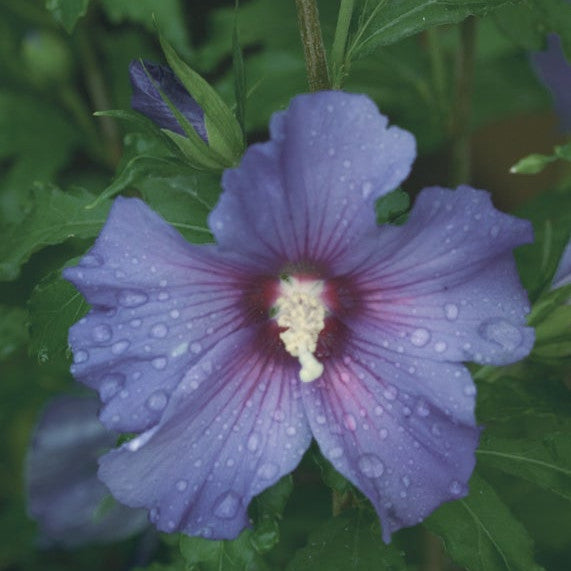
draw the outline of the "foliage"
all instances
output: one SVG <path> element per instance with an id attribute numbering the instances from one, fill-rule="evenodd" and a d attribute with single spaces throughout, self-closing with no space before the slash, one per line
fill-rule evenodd
<path id="1" fill-rule="evenodd" d="M 450 180 L 449 165 L 464 136 L 472 141 L 472 184 L 491 189 L 497 205 L 533 222 L 535 242 L 516 251 L 519 273 L 529 296 L 537 343 L 527 360 L 500 368 L 470 366 L 478 386 L 478 419 L 484 428 L 468 497 L 442 505 L 421 526 L 397 533 L 389 546 L 382 543 L 380 527 L 368 501 L 312 447 L 295 472 L 253 500 L 249 514 L 253 525 L 232 542 L 151 533 L 112 545 L 88 546 L 73 552 L 38 548 L 38 527 L 26 517 L 23 464 L 37 413 L 50 396 L 77 389 L 69 373 L 68 328 L 90 309 L 82 297 L 61 275 L 62 267 L 75 264 L 96 239 L 116 195 L 139 196 L 193 243 L 213 242 L 207 218 L 220 196 L 222 170 L 238 163 L 246 145 L 266 138 L 269 118 L 308 86 L 293 1 L 287 0 L 193 0 L 1 0 L 0 7 L 0 309 L 0 426 L 3 436 L 0 475 L 0 568 L 13 570 L 134 569 L 162 571 L 195 570 L 416 569 L 425 566 L 427 529 L 451 564 L 471 570 L 564 570 L 571 558 L 571 418 L 569 404 L 571 337 L 570 286 L 553 289 L 553 278 L 571 233 L 571 143 L 553 128 L 550 97 L 530 66 L 529 50 L 542 50 L 550 33 L 559 33 L 566 56 L 571 62 L 571 11 L 567 0 L 364 0 L 319 3 L 321 24 L 334 87 L 369 94 L 391 121 L 416 135 L 419 158 L 410 179 L 376 203 L 378 224 L 402 224 L 419 188 Z M 161 129 L 129 107 L 128 61 L 139 58 L 168 63 L 205 112 L 208 144 L 187 124 L 184 137 Z M 510 142 L 505 149 L 495 141 L 498 134 Z M 465 39 L 473 26 L 473 44 Z"/>

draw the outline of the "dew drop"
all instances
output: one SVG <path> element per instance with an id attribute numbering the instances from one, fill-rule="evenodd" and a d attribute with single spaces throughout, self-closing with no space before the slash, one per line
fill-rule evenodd
<path id="1" fill-rule="evenodd" d="M 351 161 L 349 160 L 344 160 L 343 162 L 343 166 L 346 168 L 350 168 L 351 166 Z"/>
<path id="2" fill-rule="evenodd" d="M 147 302 L 148 296 L 143 292 L 135 290 L 123 290 L 119 295 L 118 300 L 119 304 L 124 307 L 131 308 L 140 306 Z"/>
<path id="3" fill-rule="evenodd" d="M 316 421 L 317 423 L 322 425 L 326 423 L 326 417 L 322 415 L 318 415 L 316 418 Z"/>
<path id="4" fill-rule="evenodd" d="M 165 291 L 161 291 L 158 295 L 157 297 L 159 301 L 165 301 L 169 299 L 170 297 L 169 293 Z"/>
<path id="5" fill-rule="evenodd" d="M 330 448 L 328 455 L 329 459 L 335 460 L 336 459 L 340 458 L 343 454 L 343 449 L 340 447 L 335 447 L 331 449 Z"/>
<path id="6" fill-rule="evenodd" d="M 507 321 L 503 319 L 492 319 L 485 322 L 480 326 L 479 331 L 480 335 L 485 339 L 501 346 L 504 351 L 512 351 L 519 347 L 523 340 L 522 334 L 518 328 Z"/>
<path id="7" fill-rule="evenodd" d="M 171 318 L 176 319 L 180 316 L 180 314 L 179 310 L 175 309 L 174 309 L 170 311 L 169 314 Z"/>
<path id="8" fill-rule="evenodd" d="M 150 395 L 147 401 L 147 405 L 151 410 L 156 411 L 160 411 L 164 409 L 167 403 L 168 399 L 166 394 L 163 390 L 158 390 Z"/>
<path id="9" fill-rule="evenodd" d="M 417 402 L 415 409 L 416 413 L 421 417 L 425 418 L 425 417 L 429 416 L 430 412 L 427 403 L 423 400 L 422 399 Z"/>
<path id="10" fill-rule="evenodd" d="M 445 316 L 447 319 L 451 321 L 456 320 L 459 314 L 459 310 L 457 305 L 455 304 L 450 303 L 444 305 L 444 310 Z"/>
<path id="11" fill-rule="evenodd" d="M 276 422 L 283 422 L 285 418 L 285 414 L 282 409 L 278 409 L 274 412 L 273 417 Z"/>
<path id="12" fill-rule="evenodd" d="M 197 354 L 198 354 L 202 351 L 202 347 L 200 343 L 196 342 L 195 342 L 191 344 L 190 348 L 192 353 Z"/>
<path id="13" fill-rule="evenodd" d="M 468 385 L 464 387 L 463 391 L 466 396 L 472 396 L 476 394 L 476 387 L 473 385 Z"/>
<path id="14" fill-rule="evenodd" d="M 102 261 L 100 257 L 95 254 L 86 254 L 81 260 L 79 264 L 84 267 L 92 268 L 93 267 L 97 267 L 102 265 Z"/>
<path id="15" fill-rule="evenodd" d="M 151 523 L 157 523 L 160 517 L 160 512 L 158 508 L 152 508 L 149 513 L 149 519 Z"/>
<path id="16" fill-rule="evenodd" d="M 374 414 L 377 416 L 381 416 L 384 412 L 383 408 L 379 405 L 374 408 Z"/>
<path id="17" fill-rule="evenodd" d="M 381 430 L 380 428 L 379 434 L 382 440 L 386 439 L 388 436 L 388 430 L 384 428 L 382 428 Z"/>
<path id="18" fill-rule="evenodd" d="M 258 434 L 256 433 L 252 433 L 249 437 L 247 443 L 247 447 L 250 452 L 254 452 L 258 449 L 260 442 L 260 438 Z"/>
<path id="19" fill-rule="evenodd" d="M 387 400 L 393 401 L 396 399 L 398 395 L 398 391 L 396 387 L 392 385 L 388 385 L 386 389 L 383 392 L 383 394 Z"/>
<path id="20" fill-rule="evenodd" d="M 434 350 L 438 353 L 443 353 L 447 348 L 447 344 L 443 341 L 437 341 L 434 346 Z"/>
<path id="21" fill-rule="evenodd" d="M 162 323 L 158 323 L 151 328 L 151 335 L 155 338 L 163 338 L 167 336 L 168 332 L 168 328 L 166 324 Z"/>
<path id="22" fill-rule="evenodd" d="M 188 482 L 186 480 L 182 479 L 180 480 L 178 480 L 175 485 L 176 489 L 180 492 L 182 492 L 186 490 L 188 486 Z"/>
<path id="23" fill-rule="evenodd" d="M 123 384 L 125 379 L 123 375 L 117 374 L 110 374 L 103 377 L 101 381 L 100 391 L 99 389 L 101 399 L 104 403 L 113 397 L 121 388 Z"/>
<path id="24" fill-rule="evenodd" d="M 490 234 L 492 238 L 496 238 L 499 235 L 500 229 L 498 225 L 493 225 L 490 230 Z"/>
<path id="25" fill-rule="evenodd" d="M 452 494 L 453 494 L 457 496 L 461 494 L 463 490 L 462 486 L 458 481 L 454 480 L 450 483 L 449 490 Z"/>
<path id="26" fill-rule="evenodd" d="M 236 515 L 241 501 L 236 492 L 229 491 L 217 498 L 214 505 L 214 514 L 218 517 L 224 519 L 232 519 Z"/>
<path id="27" fill-rule="evenodd" d="M 129 322 L 131 327 L 136 328 L 140 327 L 141 323 L 142 325 L 142 320 L 140 319 L 134 319 Z"/>
<path id="28" fill-rule="evenodd" d="M 174 358 L 184 355 L 187 352 L 188 348 L 188 344 L 187 342 L 183 342 L 177 346 L 172 350 L 171 355 Z"/>
<path id="29" fill-rule="evenodd" d="M 429 330 L 422 328 L 414 330 L 410 338 L 412 344 L 418 347 L 422 347 L 426 345 L 429 341 L 431 336 Z"/>
<path id="30" fill-rule="evenodd" d="M 280 468 L 276 464 L 272 463 L 266 463 L 261 465 L 259 469 L 257 470 L 257 474 L 260 478 L 264 479 L 269 480 L 273 479 L 277 474 Z"/>
<path id="31" fill-rule="evenodd" d="M 151 361 L 152 367 L 156 369 L 157 370 L 164 370 L 167 364 L 167 359 L 164 357 L 158 357 L 156 358 L 155 358 Z"/>
<path id="32" fill-rule="evenodd" d="M 359 469 L 363 475 L 369 478 L 378 478 L 383 475 L 384 470 L 384 466 L 380 459 L 376 455 L 372 454 L 364 454 L 359 457 L 358 461 L 358 465 Z"/>
<path id="33" fill-rule="evenodd" d="M 88 361 L 89 357 L 89 353 L 85 350 L 79 350 L 74 353 L 74 358 L 73 360 L 75 364 L 80 364 L 85 362 Z"/>
<path id="34" fill-rule="evenodd" d="M 115 355 L 119 355 L 126 351 L 130 345 L 130 342 L 126 340 L 121 340 L 114 343 L 111 347 L 111 352 Z"/>
<path id="35" fill-rule="evenodd" d="M 351 431 L 355 431 L 357 427 L 356 421 L 354 416 L 351 414 L 345 414 L 343 418 L 343 422 L 345 427 L 349 430 Z"/>

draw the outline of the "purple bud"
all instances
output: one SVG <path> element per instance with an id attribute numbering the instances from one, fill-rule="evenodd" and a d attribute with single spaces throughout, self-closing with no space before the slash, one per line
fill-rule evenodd
<path id="1" fill-rule="evenodd" d="M 162 98 L 158 87 L 170 101 L 185 117 L 203 140 L 207 143 L 207 136 L 203 110 L 191 96 L 170 68 L 140 60 L 133 60 L 128 67 L 133 91 L 131 102 L 131 107 L 149 118 L 159 127 L 184 135 L 184 131 L 166 102 Z"/>
<path id="2" fill-rule="evenodd" d="M 537 74 L 546 87 L 551 91 L 554 101 L 555 109 L 560 119 L 562 129 L 566 132 L 571 130 L 571 65 L 566 59 L 562 47 L 560 38 L 555 34 L 550 34 L 548 38 L 546 51 L 532 53 L 532 61 Z"/>

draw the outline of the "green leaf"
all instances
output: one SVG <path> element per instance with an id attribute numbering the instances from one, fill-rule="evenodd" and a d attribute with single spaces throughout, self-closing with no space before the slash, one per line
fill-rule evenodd
<path id="1" fill-rule="evenodd" d="M 540 154 L 531 154 L 518 161 L 518 162 L 509 169 L 512 174 L 536 174 L 543 171 L 546 166 L 556 160 L 557 157 Z"/>
<path id="2" fill-rule="evenodd" d="M 85 16 L 89 2 L 89 0 L 46 0 L 46 7 L 52 14 L 55 19 L 65 28 L 68 33 L 72 32 L 77 22 L 81 17 Z"/>
<path id="3" fill-rule="evenodd" d="M 189 55 L 191 51 L 186 22 L 181 1 L 175 0 L 102 0 L 102 4 L 110 20 L 115 24 L 120 24 L 124 22 L 130 22 L 144 26 L 149 32 L 154 33 L 156 24 L 160 27 L 162 34 L 182 53 Z"/>
<path id="4" fill-rule="evenodd" d="M 515 6 L 508 4 L 494 13 L 494 19 L 502 31 L 516 44 L 529 50 L 541 50 L 545 48 L 546 37 L 550 33 L 557 33 L 561 38 L 567 57 L 571 60 L 571 12 L 567 0 L 527 0 Z"/>
<path id="5" fill-rule="evenodd" d="M 204 111 L 205 123 L 208 136 L 208 146 L 218 153 L 228 161 L 228 166 L 236 163 L 241 156 L 244 149 L 243 144 L 243 134 L 237 120 L 229 108 L 214 89 L 197 73 L 184 63 L 165 39 L 161 36 L 161 45 L 169 65 L 188 91 Z M 168 134 L 173 138 L 172 134 Z"/>
<path id="6" fill-rule="evenodd" d="M 8 358 L 28 341 L 28 333 L 26 325 L 27 319 L 27 311 L 18 307 L 11 307 L 0 305 L 0 361 L 4 360 Z"/>
<path id="7" fill-rule="evenodd" d="M 375 7 L 361 16 L 361 24 L 354 37 L 349 51 L 353 57 L 360 57 L 380 46 L 392 44 L 404 38 L 434 26 L 457 23 L 472 15 L 485 15 L 489 12 L 505 4 L 514 2 L 514 0 L 377 0 Z"/>
<path id="8" fill-rule="evenodd" d="M 378 199 L 375 205 L 375 209 L 377 218 L 377 224 L 393 224 L 400 225 L 407 221 L 407 214 L 410 204 L 410 198 L 408 194 L 399 188 Z"/>
<path id="9" fill-rule="evenodd" d="M 61 277 L 61 270 L 50 274 L 35 287 L 29 302 L 30 322 L 30 352 L 41 364 L 59 359 L 67 355 L 68 343 L 68 329 L 87 312 L 89 306 L 75 287 Z M 77 264 L 78 258 L 70 261 L 67 265 L 72 266 Z"/>
<path id="10" fill-rule="evenodd" d="M 475 473 L 470 482 L 470 493 L 467 498 L 443 504 L 424 524 L 443 539 L 447 551 L 454 562 L 472 571 L 532 571 L 539 568 L 534 562 L 532 540 L 523 526 L 513 515 L 489 484 Z"/>
<path id="11" fill-rule="evenodd" d="M 95 198 L 92 194 L 82 189 L 65 192 L 53 186 L 36 185 L 32 194 L 32 208 L 22 222 L 4 229 L 0 235 L 0 280 L 12 280 L 18 277 L 21 266 L 36 252 L 47 246 L 61 243 L 72 237 L 87 238 L 95 236 L 105 222 L 110 203 L 103 203 L 92 209 L 86 208 Z"/>
<path id="12" fill-rule="evenodd" d="M 560 496 L 571 502 L 571 435 L 558 433 L 545 436 L 539 441 L 535 441 L 528 439 L 517 439 L 497 438 L 485 432 L 477 452 L 479 461 L 484 464 L 525 479 Z"/>
<path id="13" fill-rule="evenodd" d="M 366 511 L 351 511 L 330 519 L 320 527 L 310 534 L 307 545 L 296 553 L 292 561 L 287 567 L 287 571 L 300 571 L 329 570 L 339 569 L 345 571 L 353 570 L 376 569 L 387 571 L 406 570 L 406 565 L 400 553 L 394 546 L 384 544 L 381 538 L 381 530 L 376 516 Z"/>
<path id="14" fill-rule="evenodd" d="M 3 163 L 0 172 L 0 221 L 8 220 L 12 222 L 22 217 L 23 208 L 29 197 L 29 190 L 36 181 L 50 181 L 66 163 L 78 141 L 77 134 L 70 124 L 69 117 L 40 97 L 36 97 L 16 92 L 8 92 L 0 89 L 0 159 Z"/>

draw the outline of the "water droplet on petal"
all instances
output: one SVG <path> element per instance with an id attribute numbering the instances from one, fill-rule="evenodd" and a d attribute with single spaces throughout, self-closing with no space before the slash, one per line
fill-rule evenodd
<path id="1" fill-rule="evenodd" d="M 152 366 L 157 370 L 162 370 L 166 367 L 167 363 L 167 359 L 164 357 L 156 357 L 158 358 L 154 358 L 151 362 Z"/>
<path id="2" fill-rule="evenodd" d="M 85 350 L 79 350 L 74 352 L 74 358 L 73 360 L 75 364 L 80 364 L 85 362 L 88 361 L 89 357 L 89 353 Z"/>
<path id="3" fill-rule="evenodd" d="M 416 413 L 421 417 L 425 418 L 426 417 L 430 414 L 430 411 L 427 404 L 424 400 L 420 399 L 417 403 L 415 409 Z"/>
<path id="4" fill-rule="evenodd" d="M 462 486 L 458 481 L 454 480 L 453 480 L 450 485 L 449 487 L 449 491 L 453 494 L 457 496 L 461 494 L 463 490 Z"/>
<path id="5" fill-rule="evenodd" d="M 131 308 L 140 306 L 147 302 L 148 296 L 144 292 L 135 290 L 123 290 L 119 295 L 118 300 L 119 304 L 124 307 Z"/>
<path id="6" fill-rule="evenodd" d="M 147 401 L 147 405 L 151 410 L 156 411 L 160 411 L 164 409 L 167 403 L 168 398 L 165 392 L 161 390 L 158 390 L 150 395 Z"/>
<path id="7" fill-rule="evenodd" d="M 167 336 L 168 332 L 168 328 L 166 324 L 162 323 L 157 323 L 159 324 L 154 325 L 151 330 L 151 335 L 156 338 L 163 338 Z"/>
<path id="8" fill-rule="evenodd" d="M 287 426 L 286 433 L 290 436 L 292 436 L 296 434 L 296 430 L 295 427 L 291 426 L 289 426 L 288 428 Z"/>
<path id="9" fill-rule="evenodd" d="M 447 319 L 451 321 L 456 320 L 459 314 L 459 310 L 457 305 L 452 303 L 449 303 L 444 305 L 444 310 L 445 316 Z"/>
<path id="10" fill-rule="evenodd" d="M 463 391 L 466 396 L 472 396 L 476 394 L 476 387 L 473 385 L 468 385 L 464 387 Z"/>
<path id="11" fill-rule="evenodd" d="M 431 336 L 429 330 L 422 328 L 417 329 L 411 334 L 410 339 L 412 344 L 418 347 L 422 347 L 426 345 L 429 341 Z"/>
<path id="12" fill-rule="evenodd" d="M 363 198 L 365 199 L 369 197 L 373 189 L 373 185 L 370 182 L 366 181 L 368 182 L 364 182 L 361 189 Z"/>
<path id="13" fill-rule="evenodd" d="M 247 443 L 247 447 L 249 451 L 254 452 L 258 449 L 260 442 L 260 436 L 256 433 L 252 433 L 248 439 Z"/>
<path id="14" fill-rule="evenodd" d="M 103 262 L 100 257 L 96 254 L 87 254 L 80 260 L 79 265 L 86 267 L 96 267 L 101 266 Z"/>
<path id="15" fill-rule="evenodd" d="M 379 405 L 374 408 L 374 413 L 376 416 L 380 416 L 384 413 L 384 409 Z"/>
<path id="16" fill-rule="evenodd" d="M 174 309 L 170 311 L 169 314 L 171 318 L 176 319 L 180 316 L 180 314 L 179 310 L 175 309 Z"/>
<path id="17" fill-rule="evenodd" d="M 369 478 L 378 478 L 383 475 L 384 470 L 384 466 L 382 462 L 376 455 L 372 454 L 364 454 L 359 457 L 358 461 L 358 465 L 359 469 L 363 475 Z"/>
<path id="18" fill-rule="evenodd" d="M 266 463 L 259 467 L 256 475 L 263 479 L 270 480 L 274 478 L 277 474 L 280 468 L 276 464 L 272 463 Z"/>
<path id="19" fill-rule="evenodd" d="M 316 422 L 321 425 L 326 423 L 326 417 L 322 415 L 318 415 L 316 418 Z"/>
<path id="20" fill-rule="evenodd" d="M 388 435 L 388 430 L 384 428 L 382 428 L 381 430 L 380 428 L 379 434 L 382 440 L 386 439 Z"/>
<path id="21" fill-rule="evenodd" d="M 349 430 L 351 431 L 355 431 L 357 426 L 355 418 L 352 414 L 345 414 L 343 418 L 343 422 L 345 427 Z"/>
<path id="22" fill-rule="evenodd" d="M 392 401 L 396 399 L 398 395 L 398 391 L 396 387 L 392 385 L 388 385 L 384 391 L 383 390 L 383 395 L 384 395 L 386 399 Z"/>
<path id="23" fill-rule="evenodd" d="M 188 486 L 188 482 L 185 480 L 182 479 L 176 482 L 176 489 L 180 492 L 182 492 L 186 490 Z"/>
<path id="24" fill-rule="evenodd" d="M 160 517 L 160 512 L 158 508 L 152 508 L 149 513 L 149 519 L 151 523 L 157 523 Z"/>
<path id="25" fill-rule="evenodd" d="M 479 331 L 480 335 L 485 339 L 500 345 L 505 351 L 512 351 L 519 347 L 523 341 L 523 337 L 518 327 L 515 326 L 503 319 L 491 319 L 481 324 Z"/>
<path id="26" fill-rule="evenodd" d="M 110 374 L 103 377 L 101 381 L 100 389 L 99 390 L 101 399 L 104 403 L 111 399 L 121 388 L 125 380 L 124 376 L 119 374 Z"/>
<path id="27" fill-rule="evenodd" d="M 200 343 L 196 342 L 193 342 L 190 347 L 192 352 L 192 353 L 197 354 L 201 352 L 202 351 L 202 347 Z"/>
<path id="28" fill-rule="evenodd" d="M 134 319 L 129 322 L 130 326 L 134 328 L 138 328 L 142 323 L 142 320 L 137 318 L 138 319 Z"/>
<path id="29" fill-rule="evenodd" d="M 120 340 L 113 344 L 111 348 L 111 352 L 115 355 L 119 355 L 126 351 L 130 345 L 130 342 L 126 340 Z"/>
<path id="30" fill-rule="evenodd" d="M 340 458 L 343 454 L 343 449 L 340 447 L 335 447 L 331 449 L 330 449 L 328 453 L 328 458 L 334 460 Z"/>
<path id="31" fill-rule="evenodd" d="M 443 341 L 437 341 L 434 346 L 434 350 L 438 353 L 443 353 L 447 348 L 447 344 Z"/>
<path id="32" fill-rule="evenodd" d="M 232 491 L 229 491 L 217 498 L 214 505 L 214 514 L 218 517 L 224 519 L 232 519 L 236 514 L 240 505 L 241 500 L 237 493 Z"/>
<path id="33" fill-rule="evenodd" d="M 274 412 L 273 417 L 276 422 L 283 422 L 285 418 L 285 414 L 282 409 L 278 409 Z"/>

